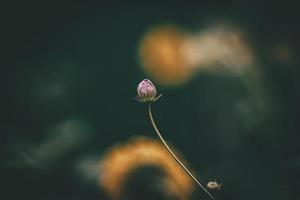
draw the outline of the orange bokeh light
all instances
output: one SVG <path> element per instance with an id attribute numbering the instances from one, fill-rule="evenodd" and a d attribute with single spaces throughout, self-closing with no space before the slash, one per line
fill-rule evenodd
<path id="1" fill-rule="evenodd" d="M 192 74 L 193 70 L 188 67 L 187 61 L 183 55 L 181 51 L 184 43 L 185 34 L 182 30 L 175 26 L 169 25 L 165 25 L 152 28 L 145 35 L 142 39 L 139 46 L 139 56 L 144 70 L 148 74 L 162 85 L 176 85 L 184 82 L 189 79 Z"/>
<path id="2" fill-rule="evenodd" d="M 100 185 L 112 199 L 121 199 L 126 182 L 132 172 L 142 167 L 153 166 L 160 170 L 164 176 L 163 175 L 161 183 L 157 183 L 163 185 L 165 189 L 165 193 L 183 200 L 187 199 L 193 189 L 194 184 L 190 178 L 181 168 L 159 141 L 152 139 L 139 137 L 132 139 L 128 142 L 116 145 L 106 152 L 100 163 L 100 176 L 99 181 Z"/>

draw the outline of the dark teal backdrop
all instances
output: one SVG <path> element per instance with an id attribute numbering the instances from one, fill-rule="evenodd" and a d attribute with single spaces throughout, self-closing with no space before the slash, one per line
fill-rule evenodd
<path id="1" fill-rule="evenodd" d="M 275 41 L 286 41 L 293 45 L 295 53 L 299 53 L 299 16 L 297 6 L 288 1 L 277 3 L 270 1 L 165 1 L 161 2 L 87 1 L 78 2 L 60 1 L 28 1 L 4 2 L 1 6 L 1 93 L 1 165 L 0 178 L 1 186 L 0 199 L 5 200 L 24 199 L 49 200 L 100 199 L 104 198 L 102 192 L 95 185 L 95 180 L 83 181 L 74 168 L 76 162 L 87 155 L 100 156 L 110 146 L 136 135 L 154 136 L 152 128 L 147 117 L 146 106 L 134 101 L 137 83 L 148 76 L 141 70 L 137 56 L 137 44 L 148 28 L 159 23 L 173 23 L 190 30 L 195 30 L 207 20 L 222 19 L 236 22 L 250 33 L 253 45 L 264 68 L 266 86 L 271 96 L 270 108 L 271 112 L 267 117 L 262 117 L 256 112 L 246 88 L 237 77 L 201 73 L 185 85 L 175 88 L 166 88 L 157 84 L 158 90 L 165 95 L 153 108 L 157 123 L 168 140 L 181 151 L 192 167 L 205 182 L 216 177 L 223 185 L 223 189 L 215 194 L 219 200 L 299 199 L 300 153 L 299 148 L 300 112 L 299 108 L 300 96 L 299 60 L 296 55 L 293 62 L 283 63 L 274 60 L 268 56 Z M 83 138 L 80 131 L 75 148 L 62 154 L 46 155 L 38 153 L 28 157 L 35 150 L 42 151 L 40 145 L 47 141 L 49 132 L 70 120 L 88 135 Z M 238 99 L 248 99 L 250 115 L 245 116 L 235 108 Z M 205 199 L 204 195 L 199 192 L 199 198 Z M 38 156 L 50 156 L 49 160 Z M 78 139 L 82 144 L 77 145 Z"/>

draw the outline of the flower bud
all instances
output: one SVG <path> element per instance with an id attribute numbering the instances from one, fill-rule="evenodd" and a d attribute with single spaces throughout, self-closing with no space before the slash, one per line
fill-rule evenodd
<path id="1" fill-rule="evenodd" d="M 219 191 L 221 188 L 221 184 L 220 184 L 215 181 L 212 181 L 207 183 L 207 188 L 211 189 L 212 190 L 218 189 Z"/>
<path id="2" fill-rule="evenodd" d="M 137 89 L 137 100 L 144 103 L 149 102 L 153 102 L 157 100 L 158 100 L 161 96 L 162 95 L 156 96 L 157 92 L 156 88 L 153 83 L 149 80 L 148 79 L 144 79 L 138 84 Z"/>

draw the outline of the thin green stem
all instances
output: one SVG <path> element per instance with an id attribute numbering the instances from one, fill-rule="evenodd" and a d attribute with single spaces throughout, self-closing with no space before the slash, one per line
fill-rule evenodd
<path id="1" fill-rule="evenodd" d="M 199 186 L 208 194 L 208 196 L 214 200 L 216 200 L 215 199 L 205 188 L 194 176 L 185 166 L 177 157 L 173 152 L 166 142 L 163 138 L 154 121 L 152 114 L 151 107 L 151 103 L 149 103 L 148 110 L 150 119 L 154 129 L 158 136 L 161 141 L 172 156 L 182 168 L 195 182 L 195 183 Z"/>

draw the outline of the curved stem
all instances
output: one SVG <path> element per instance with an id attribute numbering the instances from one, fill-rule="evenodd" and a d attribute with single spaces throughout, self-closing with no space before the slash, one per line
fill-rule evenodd
<path id="1" fill-rule="evenodd" d="M 195 183 L 203 189 L 213 200 L 215 199 L 203 186 L 193 175 L 185 166 L 177 157 L 173 152 L 166 142 L 163 138 L 158 129 L 154 121 L 152 114 L 151 107 L 151 103 L 149 103 L 148 110 L 150 119 L 154 129 L 158 136 L 161 141 L 172 156 L 177 162 L 184 170 L 195 182 Z"/>

